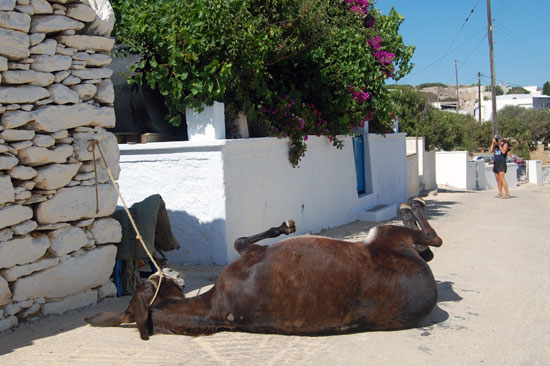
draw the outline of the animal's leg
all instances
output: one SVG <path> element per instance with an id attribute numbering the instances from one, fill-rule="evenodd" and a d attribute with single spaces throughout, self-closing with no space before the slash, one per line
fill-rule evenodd
<path id="1" fill-rule="evenodd" d="M 239 254 L 249 249 L 250 245 L 264 239 L 269 238 L 274 238 L 279 236 L 283 234 L 288 235 L 296 231 L 296 226 L 294 220 L 289 220 L 284 222 L 278 227 L 273 227 L 264 232 L 251 236 L 247 237 L 243 237 L 236 239 L 234 243 L 234 247 Z"/>
<path id="2" fill-rule="evenodd" d="M 424 235 L 426 245 L 434 246 L 438 247 L 442 245 L 442 240 L 436 233 L 429 223 L 425 215 L 425 201 L 419 198 L 414 198 L 411 204 L 412 210 L 412 214 L 416 220 L 422 231 Z"/>
<path id="3" fill-rule="evenodd" d="M 404 226 L 410 229 L 415 230 L 419 230 L 414 217 L 411 211 L 411 206 L 406 203 L 402 203 L 400 207 L 399 212 L 402 218 Z"/>
<path id="4" fill-rule="evenodd" d="M 215 288 L 200 296 L 177 300 L 161 301 L 151 309 L 151 315 L 150 317 L 155 333 L 166 334 L 179 334 L 192 336 L 209 335 L 217 332 L 219 328 L 224 329 L 232 329 L 234 326 L 230 321 L 233 315 L 227 315 L 228 319 L 215 316 L 212 307 L 213 304 L 219 304 L 213 297 L 217 296 L 217 291 Z"/>

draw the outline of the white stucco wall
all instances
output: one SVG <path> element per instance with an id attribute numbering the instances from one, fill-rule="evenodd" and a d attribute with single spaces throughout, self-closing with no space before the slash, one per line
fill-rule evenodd
<path id="1" fill-rule="evenodd" d="M 517 175 L 517 164 L 513 163 L 507 163 L 507 171 L 505 175 L 506 182 L 510 188 L 508 189 L 516 188 L 518 184 Z M 496 179 L 493 172 L 493 165 L 484 164 L 485 176 L 485 187 L 480 189 L 497 189 L 497 184 Z"/>
<path id="2" fill-rule="evenodd" d="M 528 160 L 527 163 L 527 173 L 528 181 L 529 183 L 533 183 L 539 186 L 543 185 L 542 162 L 541 160 Z"/>
<path id="3" fill-rule="evenodd" d="M 408 197 L 414 197 L 418 196 L 420 192 L 419 169 L 419 158 L 417 153 L 407 155 L 407 177 Z"/>
<path id="4" fill-rule="evenodd" d="M 467 175 L 468 169 L 467 165 L 468 159 L 468 152 L 464 151 L 446 152 L 436 152 L 436 181 L 438 185 L 445 185 L 463 189 L 467 189 L 468 185 Z"/>
<path id="5" fill-rule="evenodd" d="M 118 182 L 124 199 L 128 206 L 156 193 L 160 194 L 166 203 L 173 230 L 182 248 L 178 251 L 167 253 L 169 260 L 176 263 L 226 264 L 238 257 L 232 246 L 236 238 L 255 234 L 288 219 L 296 220 L 298 234 L 316 231 L 354 221 L 358 202 L 352 144 L 348 138 L 342 150 L 335 149 L 325 138 L 311 136 L 308 141 L 308 152 L 298 168 L 293 168 L 288 161 L 289 141 L 275 138 L 236 140 L 220 140 L 209 142 L 165 142 L 135 145 L 120 145 L 121 155 L 121 174 Z"/>
<path id="6" fill-rule="evenodd" d="M 408 165 L 413 164 L 411 161 L 411 155 L 416 154 L 416 157 L 418 169 L 418 177 L 414 177 L 414 172 L 411 172 L 408 168 L 408 177 L 409 197 L 414 196 L 415 185 L 418 184 L 418 192 L 425 190 L 430 191 L 437 188 L 436 178 L 435 155 L 435 151 L 425 151 L 425 137 L 407 137 L 406 140 L 407 145 Z"/>
<path id="7" fill-rule="evenodd" d="M 478 189 L 477 184 L 477 171 L 476 173 L 477 167 L 476 162 L 471 161 L 467 161 L 466 166 L 466 187 L 464 187 L 468 190 L 474 190 Z"/>
<path id="8" fill-rule="evenodd" d="M 487 177 L 485 169 L 485 162 L 482 160 L 478 160 L 474 162 L 476 171 L 476 176 L 475 189 L 479 190 L 486 189 L 487 185 Z"/>
<path id="9" fill-rule="evenodd" d="M 408 199 L 407 184 L 406 134 L 403 133 L 385 135 L 371 134 L 365 135 L 365 162 L 368 166 L 366 170 L 370 172 L 370 178 L 372 181 L 372 193 L 360 197 L 358 203 L 358 211 L 367 210 L 377 205 L 384 204 L 396 204 L 397 207 Z"/>
<path id="10" fill-rule="evenodd" d="M 422 173 L 420 177 L 420 183 L 424 190 L 431 191 L 437 189 L 436 176 L 436 155 L 435 151 L 424 151 L 423 156 L 422 163 L 423 169 Z"/>
<path id="11" fill-rule="evenodd" d="M 235 238 L 256 234 L 289 219 L 296 220 L 298 234 L 318 232 L 323 229 L 340 225 L 356 220 L 357 214 L 380 204 L 399 204 L 407 200 L 406 153 L 405 134 L 377 135 L 365 135 L 365 155 L 372 191 L 359 197 L 356 190 L 356 177 L 351 139 L 346 137 L 343 150 L 336 149 L 325 138 L 310 136 L 307 142 L 308 149 L 298 168 L 293 168 L 288 161 L 289 141 L 275 138 L 150 143 L 135 145 L 120 145 L 121 156 L 120 160 L 121 172 L 118 182 L 124 199 L 128 206 L 153 194 L 160 194 L 166 203 L 173 231 L 181 246 L 180 250 L 167 253 L 169 261 L 175 263 L 225 264 L 238 257 L 232 246 Z M 277 240 L 273 239 L 261 243 L 268 244 Z"/>
<path id="12" fill-rule="evenodd" d="M 140 201 L 153 194 L 159 194 L 163 197 L 171 221 L 172 229 L 181 246 L 180 251 L 168 253 L 170 260 L 179 263 L 222 263 L 226 262 L 224 239 L 225 241 L 225 198 L 222 148 L 226 144 L 222 141 L 212 141 L 205 147 L 204 143 L 184 142 L 167 142 L 132 145 L 119 145 L 121 152 L 120 164 L 121 171 L 118 183 L 123 197 L 128 206 Z"/>
<path id="13" fill-rule="evenodd" d="M 436 174 L 437 184 L 445 185 L 461 189 L 469 190 L 484 189 L 497 189 L 496 180 L 492 171 L 493 166 L 486 164 L 483 161 L 477 162 L 468 161 L 468 153 L 463 151 L 457 151 L 453 152 L 436 152 Z M 510 188 L 517 188 L 517 164 L 509 163 L 507 166 L 506 180 Z"/>
<path id="14" fill-rule="evenodd" d="M 226 240 L 228 244 L 227 258 L 231 261 L 238 257 L 233 248 L 233 242 L 238 237 L 256 234 L 289 219 L 295 220 L 298 234 L 309 232 L 317 232 L 325 228 L 337 226 L 355 220 L 355 208 L 357 204 L 356 182 L 351 139 L 347 138 L 343 149 L 339 150 L 333 147 L 326 138 L 310 136 L 307 142 L 308 149 L 298 168 L 293 168 L 288 161 L 288 141 L 274 138 L 269 138 L 242 140 L 228 140 L 224 148 L 226 196 Z M 267 244 L 280 240 L 280 238 L 261 242 Z"/>

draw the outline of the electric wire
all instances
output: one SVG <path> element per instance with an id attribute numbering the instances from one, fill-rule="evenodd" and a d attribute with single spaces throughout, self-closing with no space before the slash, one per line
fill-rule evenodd
<path id="1" fill-rule="evenodd" d="M 429 69 L 435 64 L 439 62 L 440 63 L 449 55 L 445 54 L 440 58 L 436 60 L 417 72 L 406 76 L 401 80 L 405 81 L 405 80 L 418 75 Z M 480 33 L 484 32 L 485 28 L 483 27 L 477 31 L 471 36 L 463 42 L 451 50 L 450 49 L 449 54 L 457 50 L 463 46 L 475 37 L 480 35 Z"/>
<path id="2" fill-rule="evenodd" d="M 519 33 L 514 31 L 502 24 L 500 24 L 497 26 L 499 30 L 497 40 L 501 40 L 501 36 L 503 38 L 502 41 L 508 41 L 508 43 L 516 49 L 522 49 L 526 53 L 530 55 L 538 55 L 541 60 L 545 58 L 550 59 L 550 54 L 547 49 L 542 48 L 534 45 L 529 41 L 524 39 L 517 34 Z"/>
<path id="3" fill-rule="evenodd" d="M 476 8 L 480 1 L 481 0 L 477 0 L 473 8 L 468 15 L 459 30 L 450 44 L 446 52 L 445 52 L 443 57 L 439 59 L 439 63 L 438 64 L 434 69 L 432 73 L 428 79 L 432 79 L 433 75 L 436 73 L 440 66 L 443 59 L 444 58 L 448 55 L 449 55 L 451 51 L 450 50 L 454 44 L 456 40 L 473 14 Z"/>

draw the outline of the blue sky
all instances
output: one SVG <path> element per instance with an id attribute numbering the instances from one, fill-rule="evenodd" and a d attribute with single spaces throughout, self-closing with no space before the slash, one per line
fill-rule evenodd
<path id="1" fill-rule="evenodd" d="M 463 85 L 477 84 L 478 72 L 482 73 L 481 81 L 482 85 L 490 85 L 489 43 L 487 37 L 487 0 L 375 0 L 375 7 L 387 14 L 393 7 L 406 18 L 399 29 L 405 44 L 417 46 L 412 61 L 416 65 L 411 73 L 397 83 L 415 85 L 429 82 L 456 83 L 455 68 L 455 60 L 457 61 L 459 83 Z M 541 86 L 550 79 L 550 0 L 491 0 L 491 6 L 495 60 L 495 71 L 497 84 L 517 86 Z"/>

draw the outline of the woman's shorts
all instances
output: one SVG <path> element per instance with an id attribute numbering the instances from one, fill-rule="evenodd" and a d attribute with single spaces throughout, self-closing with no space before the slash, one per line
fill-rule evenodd
<path id="1" fill-rule="evenodd" d="M 507 166 L 506 162 L 495 162 L 493 167 L 493 171 L 494 173 L 505 172 L 506 174 L 507 170 Z"/>

